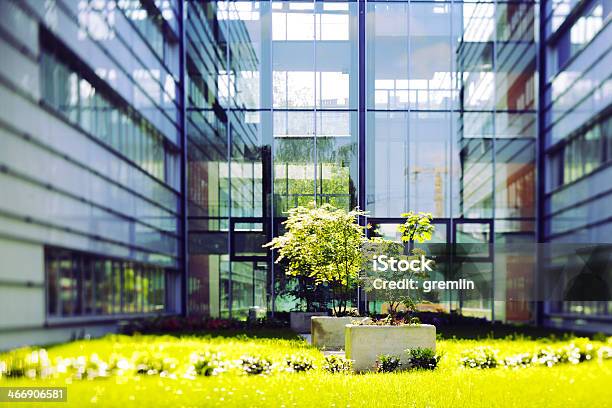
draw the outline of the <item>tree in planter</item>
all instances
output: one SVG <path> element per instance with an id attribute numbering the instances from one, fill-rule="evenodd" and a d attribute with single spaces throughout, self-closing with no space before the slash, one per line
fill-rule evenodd
<path id="1" fill-rule="evenodd" d="M 380 255 L 385 255 L 399 260 L 408 258 L 403 254 L 404 246 L 400 243 L 380 237 L 372 237 L 365 247 L 365 253 L 367 260 L 361 280 L 363 288 L 368 294 L 368 298 L 372 300 L 384 300 L 388 306 L 388 311 L 391 316 L 395 317 L 399 308 L 406 301 L 406 291 L 401 289 L 375 289 L 374 284 L 374 280 L 379 279 L 386 281 L 398 281 L 405 278 L 411 279 L 411 276 L 406 276 L 407 272 L 403 272 L 389 268 L 383 271 L 372 269 L 372 259 L 376 258 Z"/>
<path id="2" fill-rule="evenodd" d="M 431 213 L 410 211 L 399 216 L 406 219 L 403 224 L 398 226 L 398 230 L 401 234 L 401 241 L 409 244 L 411 253 L 413 258 L 419 258 L 426 255 L 425 251 L 419 248 L 412 248 L 414 241 L 421 243 L 431 240 L 433 234 L 435 230 L 435 226 L 431 223 L 433 216 Z M 407 296 L 403 303 L 409 311 L 414 311 L 419 300 L 414 296 Z M 427 273 L 422 273 L 417 277 L 426 278 Z"/>
<path id="3" fill-rule="evenodd" d="M 391 319 L 396 319 L 401 305 L 405 306 L 408 311 L 414 311 L 419 300 L 413 290 L 384 288 L 379 290 L 374 287 L 374 280 L 379 279 L 396 282 L 406 279 L 408 280 L 427 277 L 427 273 L 419 271 L 401 271 L 397 269 L 388 268 L 384 270 L 370 268 L 371 264 L 364 267 L 365 272 L 362 278 L 364 288 L 371 299 L 377 299 L 384 300 L 388 306 L 388 311 Z M 370 263 L 372 259 L 382 254 L 388 257 L 410 262 L 425 256 L 425 251 L 419 248 L 412 248 L 406 254 L 406 249 L 402 243 L 374 236 L 366 247 L 366 257 Z M 432 218 L 431 214 L 409 212 L 401 215 L 407 220 L 397 228 L 401 235 L 401 241 L 405 243 L 411 243 L 415 241 L 424 242 L 430 239 L 434 231 L 434 227 L 431 223 Z"/>
<path id="4" fill-rule="evenodd" d="M 366 214 L 358 209 L 347 211 L 326 204 L 316 207 L 313 202 L 309 207 L 297 207 L 288 211 L 288 219 L 284 223 L 286 233 L 276 238 L 264 246 L 278 250 L 279 256 L 275 262 L 287 262 L 286 274 L 293 276 L 302 276 L 312 278 L 316 285 L 326 284 L 332 293 L 332 309 L 337 316 L 346 314 L 349 300 L 358 280 L 358 276 L 365 259 L 362 249 L 366 241 L 365 228 L 357 223 L 357 218 Z"/>

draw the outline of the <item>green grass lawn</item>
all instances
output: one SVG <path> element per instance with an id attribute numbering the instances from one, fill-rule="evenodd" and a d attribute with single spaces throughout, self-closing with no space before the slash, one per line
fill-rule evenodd
<path id="1" fill-rule="evenodd" d="M 485 345 L 498 349 L 501 357 L 522 352 L 532 352 L 543 347 L 567 345 L 569 340 L 515 338 L 511 339 L 494 339 L 474 340 L 442 339 L 438 341 L 438 350 L 444 354 L 436 371 L 413 371 L 385 374 L 344 375 L 327 373 L 320 369 L 302 373 L 274 372 L 270 375 L 248 376 L 232 370 L 211 377 L 183 378 L 180 374 L 175 378 L 129 374 L 89 380 L 75 380 L 66 375 L 46 380 L 18 379 L 0 379 L 0 386 L 68 386 L 68 403 L 56 405 L 81 407 L 91 405 L 125 407 L 196 407 L 200 406 L 249 407 L 269 406 L 274 407 L 388 407 L 392 406 L 411 407 L 528 407 L 532 406 L 557 407 L 612 407 L 612 360 L 586 362 L 578 364 L 561 364 L 551 367 L 473 369 L 461 368 L 459 362 L 463 350 Z M 101 339 L 77 341 L 48 348 L 50 358 L 88 356 L 95 353 L 106 362 L 119 355 L 129 357 L 134 353 L 146 351 L 177 359 L 181 370 L 188 362 L 190 354 L 195 351 L 222 352 L 227 360 L 238 359 L 245 354 L 264 357 L 280 364 L 286 355 L 299 354 L 313 359 L 319 368 L 323 363 L 323 354 L 300 339 L 283 331 L 276 331 L 281 338 L 270 338 L 271 332 L 261 332 L 258 338 L 241 335 L 194 336 L 186 337 L 158 336 L 109 336 Z M 21 402 L 18 406 L 29 406 Z"/>

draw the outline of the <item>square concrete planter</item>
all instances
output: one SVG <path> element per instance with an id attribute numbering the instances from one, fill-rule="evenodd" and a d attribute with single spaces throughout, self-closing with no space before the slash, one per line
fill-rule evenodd
<path id="1" fill-rule="evenodd" d="M 413 348 L 429 348 L 435 351 L 436 341 L 436 326 L 423 324 L 419 325 L 386 326 L 368 325 L 358 325 L 348 324 L 345 328 L 345 336 L 346 358 L 353 360 L 353 370 L 359 372 L 373 370 L 378 356 L 382 354 L 398 355 L 403 362 L 409 357 L 405 350 Z"/>
<path id="2" fill-rule="evenodd" d="M 345 326 L 357 320 L 369 319 L 370 318 L 358 317 L 343 317 L 321 316 L 313 316 L 311 319 L 311 324 L 312 344 L 320 349 L 333 350 L 345 349 Z"/>
<path id="3" fill-rule="evenodd" d="M 310 322 L 312 316 L 326 316 L 329 314 L 326 312 L 290 312 L 290 326 L 293 331 L 304 334 L 306 333 L 310 333 L 311 327 L 311 320 Z"/>

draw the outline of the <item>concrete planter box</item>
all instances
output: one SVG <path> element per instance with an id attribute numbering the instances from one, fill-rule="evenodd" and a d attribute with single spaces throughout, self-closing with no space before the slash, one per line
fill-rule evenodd
<path id="1" fill-rule="evenodd" d="M 378 356 L 382 354 L 398 355 L 404 361 L 408 356 L 405 350 L 413 348 L 429 348 L 435 351 L 436 341 L 436 326 L 423 324 L 419 325 L 386 326 L 366 325 L 358 325 L 348 324 L 345 328 L 345 334 L 346 358 L 353 360 L 353 370 L 359 372 L 373 370 Z"/>
<path id="2" fill-rule="evenodd" d="M 311 320 L 310 322 L 312 316 L 327 316 L 327 312 L 290 312 L 290 326 L 292 330 L 298 333 L 310 333 L 311 327 Z"/>
<path id="3" fill-rule="evenodd" d="M 320 316 L 313 316 L 311 319 L 311 324 L 312 344 L 320 349 L 333 350 L 345 349 L 345 326 L 357 320 L 369 319 L 370 318 L 356 317 L 342 317 Z"/>

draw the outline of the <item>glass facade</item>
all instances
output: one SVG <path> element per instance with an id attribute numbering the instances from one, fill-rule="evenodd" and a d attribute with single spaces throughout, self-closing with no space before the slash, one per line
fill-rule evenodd
<path id="1" fill-rule="evenodd" d="M 543 98 L 541 121 L 543 127 L 540 141 L 544 166 L 540 175 L 543 187 L 540 192 L 542 205 L 540 222 L 543 240 L 554 243 L 611 243 L 612 223 L 610 219 L 610 177 L 612 173 L 610 158 L 612 106 L 612 24 L 612 3 L 607 0 L 591 0 L 586 2 L 558 1 L 545 3 L 542 39 L 545 52 L 541 83 Z M 545 323 L 559 325 L 568 320 L 583 322 L 587 319 L 609 319 L 612 309 L 612 301 L 568 301 L 564 302 L 550 302 L 544 305 Z M 553 266 L 573 261 L 571 255 L 554 259 Z M 559 266 L 545 272 L 552 274 L 561 272 Z"/>
<path id="2" fill-rule="evenodd" d="M 535 216 L 535 154 L 537 123 L 537 3 L 450 2 L 262 1 L 200 2 L 187 2 L 188 135 L 189 143 L 189 310 L 217 315 L 243 316 L 248 305 L 282 311 L 294 305 L 278 295 L 287 281 L 260 246 L 279 231 L 287 209 L 314 201 L 348 209 L 360 205 L 379 226 L 392 229 L 401 213 L 409 209 L 432 212 L 444 228 L 438 242 L 486 243 L 534 240 Z M 512 261 L 489 259 L 471 266 L 482 280 L 491 280 L 493 273 L 513 273 Z M 263 292 L 256 285 L 259 273 L 267 277 L 259 281 L 267 288 L 265 298 L 253 295 Z M 474 311 L 492 316 L 492 304 Z"/>

